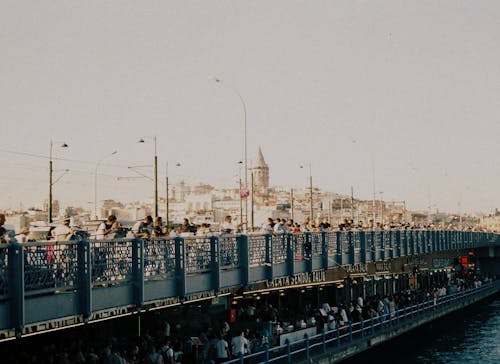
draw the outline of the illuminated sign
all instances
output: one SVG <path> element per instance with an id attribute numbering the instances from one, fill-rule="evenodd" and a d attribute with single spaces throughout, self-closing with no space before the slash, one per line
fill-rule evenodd
<path id="1" fill-rule="evenodd" d="M 269 288 L 289 286 L 300 285 L 312 283 L 322 282 L 326 281 L 326 274 L 325 270 L 319 270 L 311 272 L 298 273 L 292 276 L 281 277 L 266 281 L 266 287 Z"/>

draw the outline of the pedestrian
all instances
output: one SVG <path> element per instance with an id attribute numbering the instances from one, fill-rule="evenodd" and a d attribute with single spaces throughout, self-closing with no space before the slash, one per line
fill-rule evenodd
<path id="1" fill-rule="evenodd" d="M 245 337 L 243 329 L 240 334 L 240 335 L 233 337 L 232 342 L 231 340 L 232 351 L 232 355 L 235 357 L 239 357 L 245 355 L 248 349 L 248 341 Z"/>
<path id="2" fill-rule="evenodd" d="M 132 231 L 133 232 L 135 237 L 140 238 L 148 238 L 150 237 L 152 233 L 153 223 L 153 218 L 149 215 L 148 215 L 141 221 L 139 221 L 133 226 Z"/>
<path id="3" fill-rule="evenodd" d="M 224 335 L 225 334 L 221 333 L 218 340 L 215 345 L 216 347 L 216 363 L 222 363 L 231 359 L 228 342 L 225 340 Z"/>
<path id="4" fill-rule="evenodd" d="M 110 234 L 112 233 L 114 223 L 118 220 L 117 219 L 115 215 L 109 215 L 106 221 L 102 222 L 98 227 L 96 233 L 96 239 L 104 239 L 111 238 Z"/>
<path id="5" fill-rule="evenodd" d="M 228 216 L 225 216 L 224 221 L 221 225 L 221 233 L 230 234 L 239 232 L 241 228 L 244 224 L 244 222 L 240 222 L 239 224 L 235 224 L 232 222 L 232 218 L 230 215 L 226 215 Z"/>

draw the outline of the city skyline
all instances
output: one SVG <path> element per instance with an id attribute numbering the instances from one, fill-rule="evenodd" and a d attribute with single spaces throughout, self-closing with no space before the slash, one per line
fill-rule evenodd
<path id="1" fill-rule="evenodd" d="M 48 196 L 48 160 L 50 140 L 54 141 L 53 156 L 55 177 L 54 198 L 72 205 L 91 206 L 94 199 L 94 172 L 99 161 L 98 186 L 99 199 L 144 200 L 153 197 L 152 181 L 141 178 L 128 167 L 143 166 L 138 171 L 152 177 L 154 146 L 150 139 L 137 143 L 141 137 L 157 137 L 160 197 L 164 196 L 166 163 L 173 182 L 184 179 L 191 183 L 203 182 L 219 187 L 236 187 L 244 154 L 243 110 L 234 88 L 244 101 L 247 113 L 249 165 L 260 145 L 270 169 L 270 185 L 307 189 L 309 171 L 299 167 L 310 163 L 314 187 L 348 196 L 352 185 L 356 198 L 371 200 L 374 193 L 385 200 L 406 200 L 409 209 L 491 213 L 500 203 L 497 187 L 500 173 L 494 162 L 500 151 L 496 138 L 500 131 L 497 114 L 500 75 L 497 22 L 500 6 L 497 2 L 439 3 L 377 1 L 364 4 L 344 1 L 308 3 L 289 1 L 174 2 L 141 5 L 128 1 L 44 4 L 29 1 L 1 3 L 0 19 L 5 28 L 0 41 L 6 56 L 1 58 L 0 113 L 3 141 L 0 151 L 2 167 L 0 206 L 4 208 L 41 204 Z M 211 76 L 219 77 L 227 87 L 215 84 Z M 58 142 L 66 142 L 70 148 L 58 149 Z"/>

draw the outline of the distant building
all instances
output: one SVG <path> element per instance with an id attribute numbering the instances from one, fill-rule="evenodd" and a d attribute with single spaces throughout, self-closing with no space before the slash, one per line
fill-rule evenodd
<path id="1" fill-rule="evenodd" d="M 254 189 L 261 193 L 266 193 L 269 188 L 269 167 L 265 161 L 262 152 L 261 147 L 259 146 L 257 154 L 252 167 L 251 171 L 254 177 Z"/>

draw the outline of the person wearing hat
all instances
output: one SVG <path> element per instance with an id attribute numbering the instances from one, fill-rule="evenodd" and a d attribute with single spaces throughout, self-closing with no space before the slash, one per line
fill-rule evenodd
<path id="1" fill-rule="evenodd" d="M 53 238 L 57 241 L 65 241 L 69 240 L 69 238 L 72 232 L 72 230 L 70 227 L 70 219 L 69 217 L 65 217 L 62 222 L 63 223 L 59 225 L 54 228 L 51 233 Z"/>

